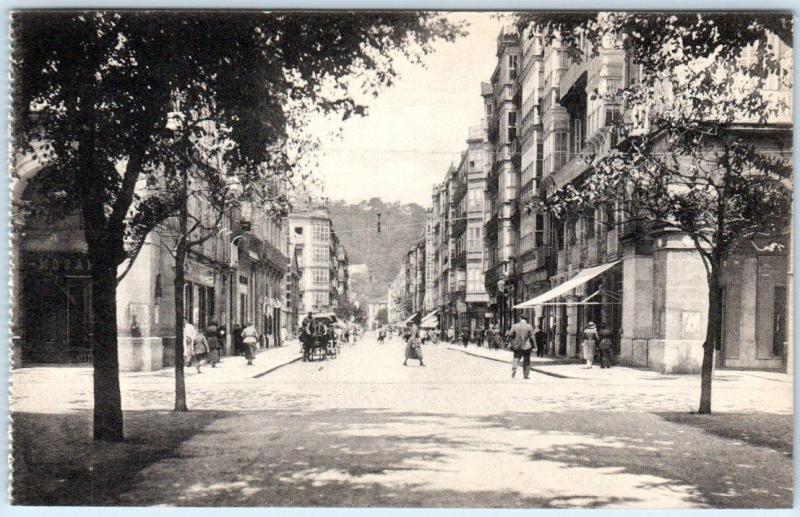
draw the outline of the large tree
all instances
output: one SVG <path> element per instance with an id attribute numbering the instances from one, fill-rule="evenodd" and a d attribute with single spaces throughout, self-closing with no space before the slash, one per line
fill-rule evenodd
<path id="1" fill-rule="evenodd" d="M 462 30 L 436 14 L 401 12 L 346 13 L 133 11 L 21 11 L 13 13 L 11 30 L 13 42 L 13 143 L 20 152 L 34 152 L 33 140 L 46 141 L 46 147 L 36 151 L 47 162 L 43 182 L 50 192 L 65 194 L 82 213 L 92 277 L 94 329 L 94 439 L 117 441 L 124 439 L 117 352 L 116 293 L 119 267 L 136 254 L 144 235 L 158 225 L 158 217 L 137 217 L 142 202 L 136 186 L 163 171 L 162 163 L 172 144 L 169 123 L 176 96 L 187 106 L 208 109 L 208 118 L 227 128 L 233 145 L 225 157 L 236 166 L 252 167 L 283 151 L 287 137 L 301 122 L 288 116 L 288 110 L 339 112 L 345 117 L 366 112 L 364 104 L 357 102 L 353 87 L 373 94 L 396 79 L 392 58 L 402 54 L 414 60 L 432 50 L 431 42 L 438 38 L 453 40 Z M 358 74 L 358 81 L 347 80 Z"/>
<path id="2" fill-rule="evenodd" d="M 791 46 L 791 17 L 787 14 L 767 14 L 573 13 L 561 16 L 519 17 L 523 27 L 533 24 L 550 43 L 574 49 L 576 59 L 592 58 L 577 53 L 577 43 L 587 37 L 597 49 L 623 49 L 642 69 L 640 80 L 616 91 L 590 93 L 621 109 L 623 116 L 613 121 L 607 134 L 620 144 L 612 148 L 595 149 L 589 175 L 552 193 L 542 206 L 556 216 L 617 202 L 622 215 L 605 223 L 628 226 L 645 232 L 676 231 L 689 235 L 705 267 L 708 286 L 708 316 L 701 371 L 700 413 L 710 413 L 713 360 L 722 335 L 721 293 L 723 268 L 727 258 L 743 250 L 770 252 L 786 246 L 791 210 L 791 126 L 785 92 L 791 90 L 791 67 L 780 59 L 778 39 Z"/>

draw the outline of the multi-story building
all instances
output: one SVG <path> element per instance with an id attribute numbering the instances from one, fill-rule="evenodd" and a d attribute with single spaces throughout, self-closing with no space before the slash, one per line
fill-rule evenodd
<path id="1" fill-rule="evenodd" d="M 522 71 L 519 77 L 519 86 L 521 102 L 520 111 L 521 125 L 519 135 L 521 153 L 520 176 L 520 205 L 524 207 L 535 206 L 539 200 L 539 188 L 541 184 L 543 173 L 544 144 L 541 113 L 544 102 L 544 50 L 541 36 L 529 30 L 522 34 Z M 555 262 L 544 243 L 546 214 L 529 209 L 520 211 L 520 233 L 517 266 L 519 273 L 518 298 L 526 300 L 550 288 L 549 277 L 555 273 L 554 266 Z M 541 324 L 541 307 L 538 313 L 531 309 L 527 315 L 530 322 Z"/>
<path id="2" fill-rule="evenodd" d="M 403 321 L 407 316 L 405 309 L 405 292 L 406 288 L 405 275 L 405 268 L 402 264 L 397 275 L 390 285 L 387 295 L 387 316 L 389 324 L 396 324 Z"/>
<path id="3" fill-rule="evenodd" d="M 404 272 L 405 284 L 403 298 L 403 304 L 404 312 L 410 316 L 420 313 L 424 310 L 424 299 L 426 290 L 425 285 L 425 268 L 426 264 L 425 255 L 425 240 L 424 235 L 405 253 L 402 268 Z"/>
<path id="4" fill-rule="evenodd" d="M 512 308 L 518 300 L 519 291 L 517 257 L 520 220 L 519 200 L 520 160 L 518 132 L 520 97 L 519 80 L 521 57 L 520 36 L 515 32 L 502 31 L 497 40 L 497 64 L 490 81 L 481 84 L 481 94 L 484 99 L 485 113 L 488 124 L 488 139 L 492 148 L 491 168 L 487 176 L 485 220 L 484 230 L 487 249 L 487 260 L 485 264 L 485 286 L 491 297 L 493 310 L 496 320 L 502 330 L 507 330 L 512 322 Z"/>
<path id="5" fill-rule="evenodd" d="M 587 211 L 568 213 L 556 220 L 534 212 L 523 226 L 522 269 L 526 295 L 536 297 L 525 305 L 535 307 L 537 320 L 548 333 L 552 353 L 577 357 L 580 333 L 588 321 L 607 325 L 614 333 L 615 346 L 622 362 L 668 372 L 694 372 L 700 370 L 708 313 L 706 271 L 689 237 L 674 231 L 651 231 L 627 219 L 620 200 L 610 200 Z M 523 199 L 547 195 L 592 173 L 586 155 L 602 156 L 617 144 L 609 124 L 624 113 L 605 94 L 639 81 L 640 69 L 622 49 L 602 48 L 593 53 L 583 44 L 581 59 L 574 61 L 557 42 L 542 48 L 536 37 L 523 43 L 523 99 L 541 89 L 538 103 L 542 129 L 538 129 L 534 107 L 529 128 L 523 114 Z M 730 259 L 726 267 L 723 292 L 723 336 L 717 366 L 760 368 L 784 368 L 786 364 L 787 259 L 784 253 L 745 249 Z M 791 114 L 784 118 L 742 126 L 747 140 L 769 152 L 791 149 Z M 535 164 L 533 176 L 524 172 L 531 162 L 524 151 L 537 147 L 541 136 L 541 181 Z M 771 43 L 785 59 L 784 67 L 791 70 L 791 52 L 776 37 Z M 541 72 L 526 74 L 527 65 L 535 71 L 541 55 Z M 536 182 L 529 191 L 524 186 L 532 178 Z M 523 113 L 533 105 L 523 100 Z M 549 287 L 541 284 L 546 271 Z M 533 163 L 540 159 L 536 152 Z"/>
<path id="6" fill-rule="evenodd" d="M 349 278 L 347 272 L 348 261 L 346 252 L 335 233 L 328 208 L 322 201 L 310 200 L 296 200 L 292 211 L 289 216 L 290 236 L 291 247 L 297 254 L 300 283 L 301 313 L 334 311 L 338 304 L 338 299 L 349 299 Z"/>
<path id="7" fill-rule="evenodd" d="M 33 157 L 20 157 L 14 167 L 19 179 L 14 183 L 14 202 L 31 202 L 39 209 L 16 219 L 20 231 L 15 233 L 13 243 L 14 263 L 13 276 L 15 307 L 13 317 L 15 366 L 23 366 L 40 363 L 91 363 L 93 343 L 92 289 L 82 217 L 79 213 L 55 218 L 47 203 L 38 197 L 36 184 L 43 164 Z M 231 331 L 235 324 L 254 323 L 262 336 L 271 337 L 270 344 L 276 344 L 285 294 L 283 276 L 288 266 L 285 221 L 255 201 L 220 217 L 203 196 L 191 195 L 188 207 L 192 219 L 215 223 L 195 233 L 192 238 L 208 237 L 200 244 L 192 247 L 184 262 L 185 278 L 183 287 L 184 319 L 203 329 L 213 321 L 229 329 L 224 352 L 232 352 Z M 173 364 L 176 321 L 175 308 L 175 226 L 168 220 L 148 234 L 141 250 L 117 288 L 118 357 L 121 370 L 155 370 Z"/>

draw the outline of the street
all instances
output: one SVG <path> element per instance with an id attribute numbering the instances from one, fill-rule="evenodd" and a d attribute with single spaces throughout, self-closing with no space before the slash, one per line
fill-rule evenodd
<path id="1" fill-rule="evenodd" d="M 218 368 L 186 373 L 190 413 L 173 414 L 172 370 L 122 374 L 123 407 L 126 412 L 126 444 L 107 444 L 91 442 L 91 370 L 87 368 L 28 368 L 15 371 L 12 401 L 14 421 L 15 495 L 18 504 L 234 506 L 617 508 L 789 507 L 792 502 L 792 388 L 789 376 L 764 372 L 717 372 L 714 383 L 714 416 L 695 416 L 700 376 L 673 376 L 624 367 L 584 370 L 578 364 L 538 365 L 530 380 L 510 377 L 510 365 L 450 349 L 444 344 L 424 346 L 426 368 L 413 361 L 403 368 L 403 345 L 398 337 L 381 346 L 370 334 L 354 346 L 345 346 L 337 359 L 312 363 L 294 362 L 266 374 L 270 359 L 288 362 L 299 354 L 296 344 L 260 353 L 253 368 L 245 367 L 243 358 L 227 357 Z"/>

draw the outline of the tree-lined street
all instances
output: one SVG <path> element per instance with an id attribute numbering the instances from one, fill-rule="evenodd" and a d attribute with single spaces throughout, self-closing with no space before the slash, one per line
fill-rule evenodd
<path id="1" fill-rule="evenodd" d="M 370 335 L 332 361 L 290 364 L 262 376 L 271 365 L 291 360 L 299 351 L 296 345 L 261 353 L 254 369 L 243 367 L 244 359 L 227 357 L 219 367 L 187 376 L 187 397 L 195 411 L 184 415 L 170 413 L 173 395 L 170 372 L 122 374 L 121 385 L 131 437 L 123 445 L 93 444 L 85 431 L 91 408 L 91 375 L 89 369 L 25 369 L 15 379 L 13 404 L 17 412 L 14 440 L 22 490 L 20 502 L 44 489 L 49 503 L 226 506 L 619 507 L 681 508 L 786 506 L 792 502 L 791 380 L 783 374 L 726 371 L 716 373 L 718 413 L 710 417 L 689 415 L 695 403 L 699 379 L 627 368 L 581 370 L 579 365 L 535 366 L 562 375 L 558 377 L 534 372 L 531 380 L 511 379 L 509 365 L 469 355 L 442 344 L 424 347 L 426 367 L 402 366 L 403 345 L 397 337 L 382 346 Z M 62 389 L 44 389 L 45 378 Z M 116 460 L 117 468 L 97 474 Z M 485 352 L 470 345 L 469 352 Z"/>

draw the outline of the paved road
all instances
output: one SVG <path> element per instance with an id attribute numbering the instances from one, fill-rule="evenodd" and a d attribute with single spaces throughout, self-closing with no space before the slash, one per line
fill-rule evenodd
<path id="1" fill-rule="evenodd" d="M 235 364 L 189 378 L 190 404 L 203 423 L 164 457 L 148 463 L 104 503 L 139 505 L 486 507 L 543 508 L 649 507 L 654 508 L 757 507 L 791 506 L 792 499 L 792 460 L 788 452 L 748 441 L 746 435 L 732 437 L 684 424 L 679 416 L 695 408 L 699 382 L 696 377 L 666 376 L 622 368 L 598 371 L 592 378 L 560 378 L 534 374 L 531 380 L 511 379 L 508 365 L 448 350 L 442 345 L 424 347 L 426 368 L 413 361 L 403 368 L 403 347 L 398 338 L 383 346 L 368 338 L 353 347 L 346 347 L 337 360 L 315 363 L 295 363 L 257 379 Z M 773 419 L 791 413 L 791 386 L 768 378 L 750 378 L 746 386 L 737 381 L 719 382 L 714 394 L 717 409 Z M 168 375 L 126 375 L 123 385 L 126 408 L 132 411 L 162 411 L 171 407 Z M 34 405 L 23 383 L 20 404 Z M 147 425 L 135 414 L 130 420 L 146 430 Z M 84 401 L 81 395 L 71 403 L 82 408 Z"/>

